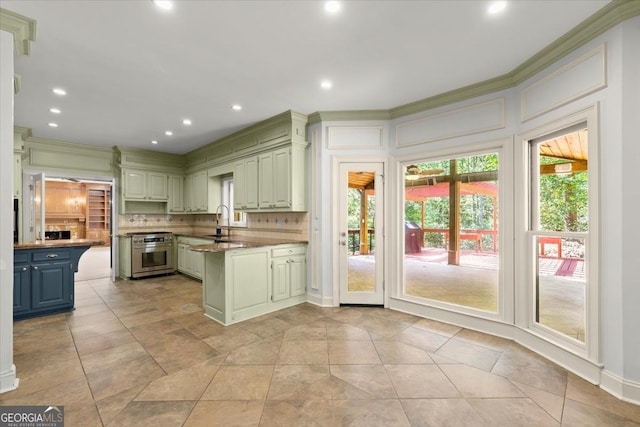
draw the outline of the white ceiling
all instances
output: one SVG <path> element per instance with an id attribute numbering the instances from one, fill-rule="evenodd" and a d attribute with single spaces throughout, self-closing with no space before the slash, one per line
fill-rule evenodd
<path id="1" fill-rule="evenodd" d="M 16 57 L 15 70 L 21 77 L 21 89 L 15 99 L 15 125 L 31 128 L 33 136 L 107 147 L 117 145 L 177 153 L 188 152 L 244 127 L 290 109 L 306 114 L 318 111 L 388 109 L 508 73 L 609 2 L 592 0 L 510 1 L 501 16 L 489 16 L 486 12 L 489 1 L 347 1 L 338 15 L 325 14 L 322 1 L 178 1 L 171 12 L 160 11 L 150 0 L 126 1 L 2 0 L 1 7 L 37 20 L 37 36 L 29 56 Z M 50 92 L 55 85 L 67 89 L 68 95 L 60 98 Z M 320 88 L 321 79 L 331 79 L 333 87 L 329 92 Z M 48 112 L 51 106 L 63 110 L 59 116 Z M 239 113 L 230 108 L 235 102 L 244 106 Z M 194 123 L 187 128 L 180 121 L 189 117 Z M 58 122 L 59 128 L 48 127 L 50 121 Z M 164 136 L 164 130 L 173 130 L 174 136 Z"/>

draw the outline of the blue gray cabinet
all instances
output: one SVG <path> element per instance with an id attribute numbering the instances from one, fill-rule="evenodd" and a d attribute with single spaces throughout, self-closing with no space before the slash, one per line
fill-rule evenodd
<path id="1" fill-rule="evenodd" d="M 74 306 L 74 274 L 77 270 L 79 258 L 90 246 L 75 246 L 71 247 L 14 250 L 14 291 L 13 318 L 18 319 L 71 310 Z"/>

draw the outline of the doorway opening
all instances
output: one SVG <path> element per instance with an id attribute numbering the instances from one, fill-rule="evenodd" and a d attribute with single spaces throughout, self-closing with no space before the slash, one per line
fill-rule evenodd
<path id="1" fill-rule="evenodd" d="M 114 252 L 112 248 L 114 205 L 113 179 L 67 176 L 63 174 L 52 174 L 24 172 L 23 226 L 22 234 L 25 240 L 90 239 L 104 241 L 103 245 L 93 246 L 82 255 L 75 278 L 76 281 L 106 278 L 113 278 Z"/>

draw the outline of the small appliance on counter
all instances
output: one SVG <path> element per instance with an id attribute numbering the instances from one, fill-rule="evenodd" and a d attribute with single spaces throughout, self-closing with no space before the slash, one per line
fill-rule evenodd
<path id="1" fill-rule="evenodd" d="M 71 231 L 67 230 L 63 230 L 59 231 L 45 231 L 45 240 L 54 240 L 67 239 L 71 239 Z"/>

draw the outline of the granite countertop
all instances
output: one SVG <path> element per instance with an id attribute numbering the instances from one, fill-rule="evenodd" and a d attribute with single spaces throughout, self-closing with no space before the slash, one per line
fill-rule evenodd
<path id="1" fill-rule="evenodd" d="M 27 241 L 16 243 L 14 243 L 14 250 L 40 249 L 43 248 L 60 248 L 69 247 L 90 246 L 103 245 L 105 242 L 99 239 L 61 239 L 57 240 L 51 240 Z"/>
<path id="2" fill-rule="evenodd" d="M 286 239 L 254 238 L 241 238 L 235 239 L 231 236 L 231 240 L 227 242 L 214 243 L 205 245 L 193 245 L 189 247 L 189 250 L 200 252 L 223 252 L 229 250 L 249 248 L 254 248 L 268 246 L 272 246 L 284 244 L 306 244 L 309 242 Z M 205 236 L 199 236 L 193 235 L 189 237 L 207 237 Z"/>

